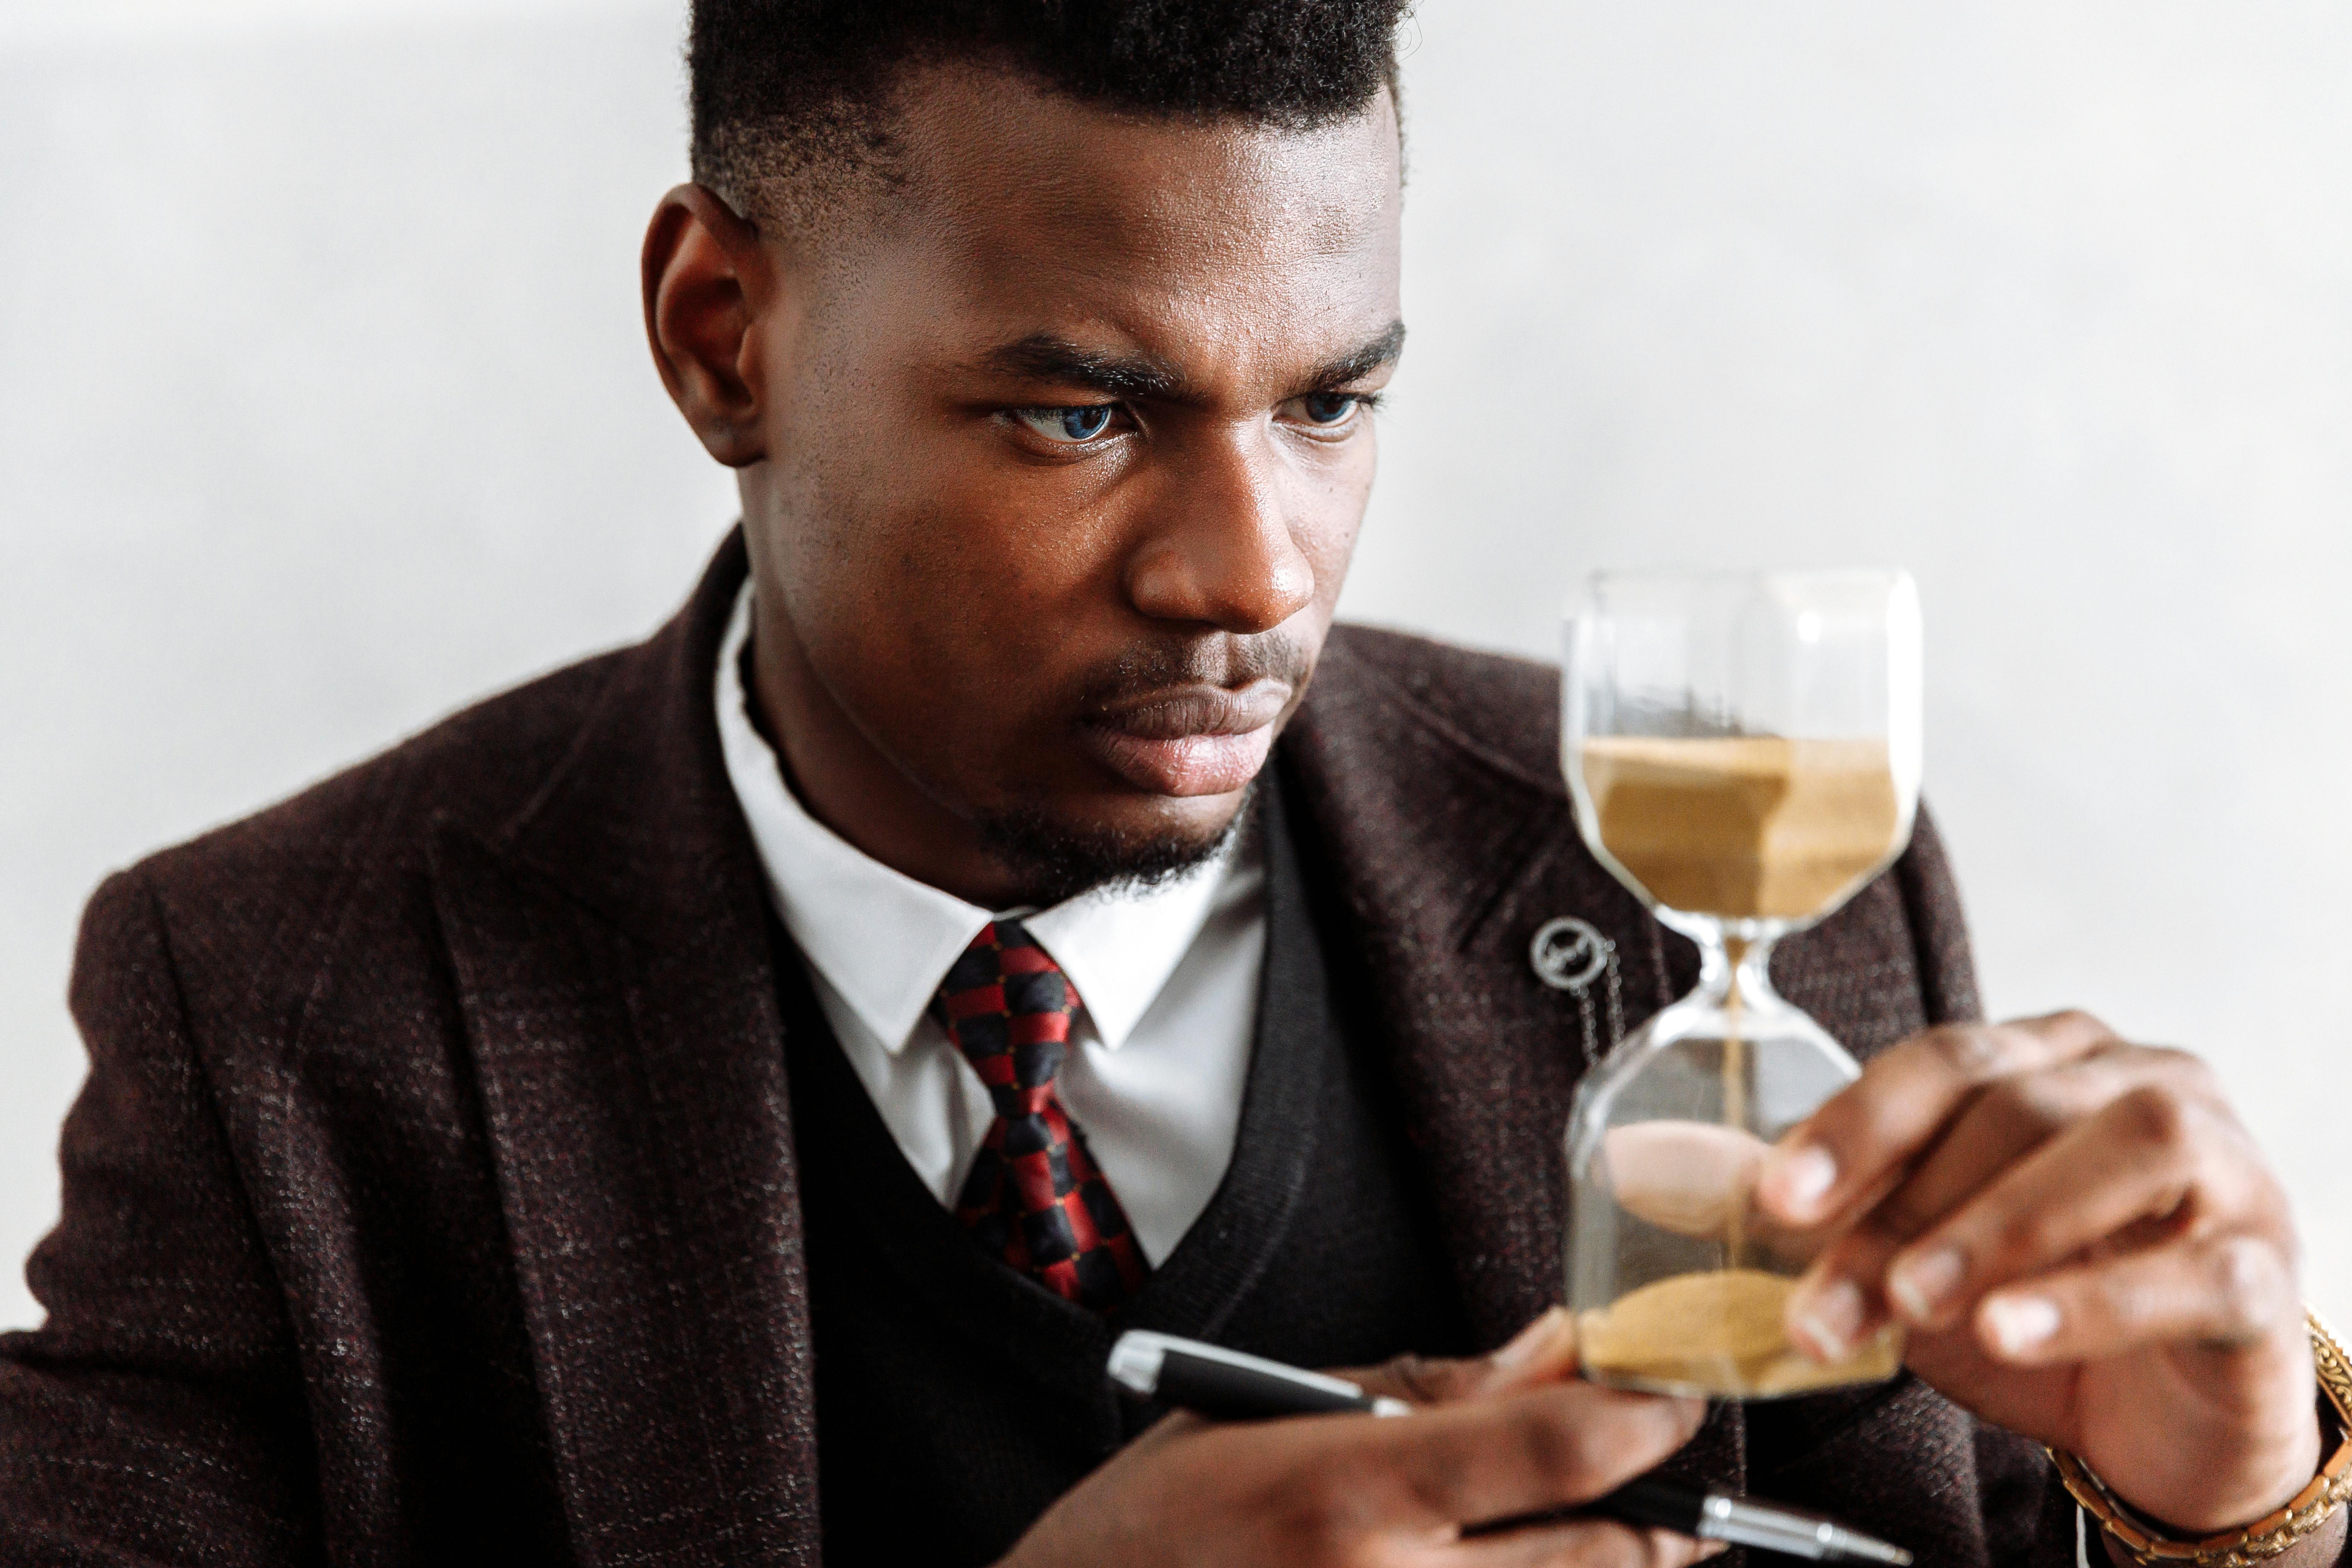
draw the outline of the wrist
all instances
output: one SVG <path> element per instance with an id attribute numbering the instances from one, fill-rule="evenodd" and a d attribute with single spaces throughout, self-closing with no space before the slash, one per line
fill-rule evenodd
<path id="1" fill-rule="evenodd" d="M 2110 1499 L 2128 1509 L 2131 1516 L 2164 1537 L 2203 1539 L 2246 1531 L 2291 1506 L 2316 1477 L 2332 1447 L 2336 1428 L 2315 1406 L 2290 1436 L 2281 1436 L 2263 1447 L 2267 1450 L 2245 1464 L 2239 1478 L 2213 1477 L 2211 1489 L 2200 1500 L 2206 1505 L 2193 1512 L 2182 1508 L 2179 1498 L 2159 1500 L 2136 1496 L 2112 1482 L 2106 1487 Z M 2191 1441 L 2189 1450 L 2209 1453 Z"/>
<path id="2" fill-rule="evenodd" d="M 2266 1568 L 2336 1568 L 2347 1562 L 2347 1524 L 2352 1522 L 2352 1514 L 2340 1509 L 2327 1523 L 2309 1536 L 2294 1542 L 2266 1562 Z M 2140 1568 L 2139 1561 L 2112 1534 L 2101 1529 L 2095 1532 L 2105 1554 L 2105 1561 L 2116 1568 Z"/>
<path id="3" fill-rule="evenodd" d="M 2319 1426 L 2333 1432 L 2320 1440 L 2325 1458 L 2313 1467 L 2315 1473 L 2281 1506 L 2246 1524 L 2211 1534 L 2172 1531 L 2131 1506 L 2075 1456 L 2053 1449 L 2052 1454 L 2064 1485 L 2088 1520 L 2098 1522 L 2109 1560 L 2140 1568 L 2161 1564 L 2186 1564 L 2200 1568 L 2245 1568 L 2255 1563 L 2302 1566 L 2335 1563 L 2342 1553 L 2347 1501 L 2352 1500 L 2352 1363 L 2315 1312 L 2309 1315 L 2309 1338 L 2328 1410 Z"/>

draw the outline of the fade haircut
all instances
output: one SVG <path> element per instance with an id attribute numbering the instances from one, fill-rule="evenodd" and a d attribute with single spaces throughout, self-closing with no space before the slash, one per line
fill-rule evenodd
<path id="1" fill-rule="evenodd" d="M 1175 118 L 1237 117 L 1286 130 L 1308 130 L 1354 115 L 1383 87 L 1395 89 L 1396 31 L 1411 0 L 694 0 L 689 50 L 693 176 L 755 223 L 803 216 L 848 172 L 890 174 L 889 100 L 908 68 L 963 61 L 1006 69 L 1084 103 Z"/>

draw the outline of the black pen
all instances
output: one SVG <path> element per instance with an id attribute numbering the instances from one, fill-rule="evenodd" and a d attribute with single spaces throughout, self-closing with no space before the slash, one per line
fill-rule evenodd
<path id="1" fill-rule="evenodd" d="M 1361 1412 L 1382 1417 L 1410 1415 L 1413 1407 L 1402 1400 L 1373 1395 L 1348 1381 L 1196 1341 L 1145 1331 L 1129 1331 L 1114 1344 L 1107 1371 L 1114 1383 L 1141 1397 L 1217 1419 L 1254 1419 L 1320 1413 Z M 1629 1523 L 1818 1561 L 1910 1564 L 1909 1552 L 1814 1514 L 1645 1476 L 1568 1512 L 1598 1514 Z M 1467 1533 L 1479 1534 L 1540 1521 L 1546 1515 L 1476 1527 Z"/>

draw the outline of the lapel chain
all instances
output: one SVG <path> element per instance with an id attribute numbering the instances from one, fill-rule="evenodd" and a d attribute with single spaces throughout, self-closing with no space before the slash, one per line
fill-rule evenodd
<path id="1" fill-rule="evenodd" d="M 1620 963 L 1615 944 L 1587 921 L 1571 917 L 1559 917 L 1545 923 L 1535 934 L 1529 949 L 1531 965 L 1542 983 L 1575 996 L 1582 1023 L 1582 1047 L 1587 1068 L 1596 1066 L 1606 1053 L 1600 1045 L 1599 1011 L 1593 993 L 1593 982 L 1604 980 L 1610 1049 L 1613 1050 L 1624 1036 Z"/>

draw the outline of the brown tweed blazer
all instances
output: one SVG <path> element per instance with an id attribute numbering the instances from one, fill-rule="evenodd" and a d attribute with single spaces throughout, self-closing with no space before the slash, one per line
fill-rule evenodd
<path id="1" fill-rule="evenodd" d="M 0 1564 L 814 1563 L 819 1504 L 797 1176 L 760 872 L 719 756 L 709 672 L 744 557 L 731 540 L 681 616 L 651 639 L 498 697 L 288 803 L 111 878 L 89 907 L 71 994 L 92 1068 L 63 1134 L 64 1216 L 28 1265 L 47 1325 L 0 1340 Z M 1493 1343 L 1558 1297 L 1562 1208 L 1559 1137 L 1580 1055 L 1574 1003 L 1536 981 L 1526 954 L 1538 924 L 1579 914 L 1617 941 L 1635 1017 L 1687 985 L 1694 963 L 1580 848 L 1558 771 L 1555 673 L 1386 633 L 1337 632 L 1315 688 L 1278 752 L 1308 819 L 1309 871 L 1337 883 L 1475 1331 Z M 1905 1381 L 1861 1395 L 1720 1412 L 1679 1463 L 1721 1480 L 1840 1510 L 1915 1546 L 1928 1564 L 2072 1561 L 2072 1534 L 2033 1451 Z M 1924 818 L 1902 863 L 1777 963 L 1787 993 L 1863 1052 L 1977 1006 L 1958 907 L 1934 832 Z"/>

